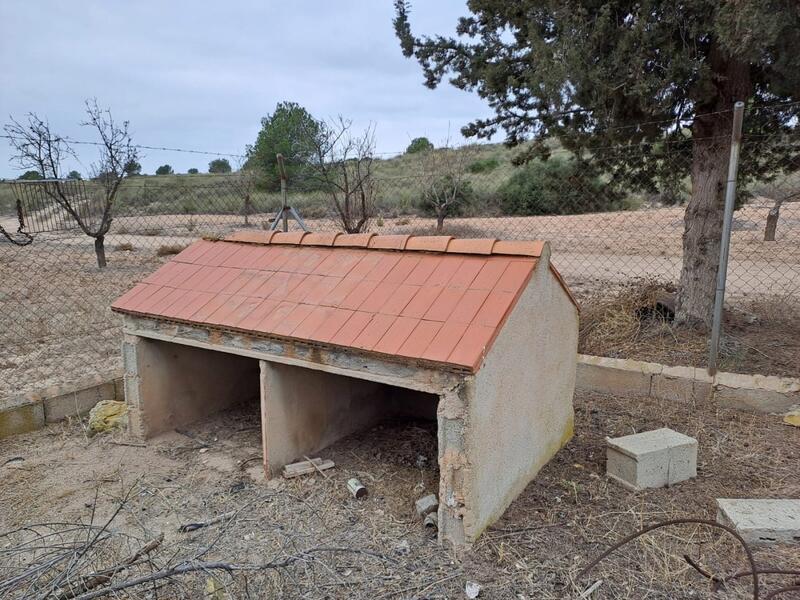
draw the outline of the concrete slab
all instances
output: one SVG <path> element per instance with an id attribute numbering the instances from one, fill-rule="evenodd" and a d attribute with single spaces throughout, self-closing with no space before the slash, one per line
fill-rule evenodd
<path id="1" fill-rule="evenodd" d="M 0 407 L 0 440 L 14 435 L 29 432 L 39 429 L 44 426 L 44 412 L 42 403 L 37 402 L 16 406 Z"/>
<path id="2" fill-rule="evenodd" d="M 749 544 L 773 544 L 777 543 L 800 544 L 800 499 L 717 499 L 718 513 L 717 511 L 717 522 L 733 527 Z"/>
<path id="3" fill-rule="evenodd" d="M 607 438 L 607 475 L 630 489 L 637 490 L 669 486 L 696 476 L 697 451 L 698 445 L 695 439 L 667 428 L 655 430 L 616 438 Z"/>

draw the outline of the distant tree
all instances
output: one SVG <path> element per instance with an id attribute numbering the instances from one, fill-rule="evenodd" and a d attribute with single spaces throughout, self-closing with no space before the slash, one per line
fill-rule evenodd
<path id="1" fill-rule="evenodd" d="M 112 208 L 122 181 L 126 177 L 125 166 L 137 159 L 137 151 L 131 140 L 128 121 L 118 122 L 114 120 L 109 110 L 100 108 L 95 100 L 86 101 L 87 120 L 80 124 L 94 129 L 98 136 L 100 153 L 98 161 L 92 165 L 92 172 L 100 196 L 98 204 L 102 209 L 98 216 L 93 210 L 88 216 L 81 208 L 86 199 L 83 194 L 74 194 L 73 186 L 67 186 L 59 179 L 62 175 L 62 161 L 68 157 L 75 157 L 75 153 L 65 138 L 54 133 L 47 121 L 30 112 L 26 123 L 22 124 L 12 118 L 10 123 L 5 125 L 5 130 L 11 139 L 11 145 L 15 152 L 14 159 L 23 168 L 33 168 L 46 179 L 54 181 L 43 182 L 41 189 L 44 194 L 67 212 L 86 235 L 93 238 L 98 267 L 102 269 L 107 265 L 104 242 L 112 222 Z"/>
<path id="2" fill-rule="evenodd" d="M 18 177 L 18 180 L 39 180 L 44 179 L 42 175 L 39 171 L 33 170 L 29 170 L 24 173 Z"/>
<path id="3" fill-rule="evenodd" d="M 418 137 L 413 139 L 406 149 L 406 154 L 412 154 L 420 152 L 423 152 L 434 149 L 434 145 L 425 137 Z"/>
<path id="4" fill-rule="evenodd" d="M 444 80 L 461 89 L 474 91 L 490 105 L 495 115 L 468 124 L 462 130 L 466 136 L 490 137 L 502 128 L 509 144 L 556 137 L 567 150 L 581 157 L 602 155 L 609 179 L 618 185 L 653 190 L 671 163 L 653 159 L 657 145 L 667 143 L 671 151 L 690 158 L 691 193 L 684 214 L 683 255 L 676 314 L 677 323 L 710 325 L 719 260 L 724 197 L 731 142 L 731 109 L 735 101 L 745 101 L 755 108 L 773 105 L 773 109 L 756 111 L 745 118 L 745 133 L 776 132 L 759 143 L 759 151 L 742 156 L 739 173 L 742 180 L 776 172 L 788 163 L 783 133 L 797 128 L 800 115 L 800 78 L 795 55 L 800 43 L 800 11 L 795 0 L 694 0 L 686 3 L 669 0 L 619 1 L 484 0 L 467 2 L 467 14 L 459 19 L 456 37 L 412 35 L 407 0 L 395 0 L 395 29 L 403 54 L 419 61 L 428 87 L 434 88 Z M 546 158 L 547 148 L 541 143 L 529 146 Z M 609 147 L 635 151 L 606 152 Z"/>
<path id="5" fill-rule="evenodd" d="M 136 160 L 130 160 L 124 167 L 125 174 L 130 177 L 131 176 L 137 176 L 141 174 L 142 168 L 141 164 Z"/>
<path id="6" fill-rule="evenodd" d="M 228 160 L 224 158 L 219 158 L 213 160 L 209 162 L 208 169 L 208 173 L 230 173 L 232 170 L 231 166 Z"/>
<path id="7" fill-rule="evenodd" d="M 329 123 L 317 123 L 318 127 L 309 135 L 308 142 L 314 149 L 314 154 L 309 157 L 310 162 L 308 176 L 328 195 L 331 206 L 345 232 L 356 233 L 366 231 L 370 221 L 375 212 L 375 204 L 378 191 L 373 169 L 375 142 L 373 125 L 361 133 L 353 133 L 351 121 L 340 118 Z"/>
<path id="8" fill-rule="evenodd" d="M 456 214 L 474 195 L 468 176 L 468 168 L 475 158 L 475 146 L 466 146 L 462 148 L 452 148 L 449 137 L 445 142 L 444 147 L 434 150 L 433 145 L 425 140 L 429 145 L 428 149 L 415 151 L 419 157 L 419 171 L 423 185 L 422 205 L 424 209 L 432 212 L 437 220 L 436 231 L 441 234 L 445 218 Z"/>
<path id="9" fill-rule="evenodd" d="M 245 167 L 253 169 L 261 173 L 268 188 L 278 190 L 280 185 L 276 155 L 281 153 L 284 157 L 287 177 L 291 180 L 300 174 L 316 154 L 321 129 L 321 125 L 304 107 L 292 102 L 282 102 L 277 105 L 275 111 L 261 119 L 261 129 L 254 144 L 247 147 Z"/>
<path id="10" fill-rule="evenodd" d="M 155 174 L 156 175 L 169 175 L 174 174 L 174 170 L 173 169 L 169 164 L 165 164 L 165 165 L 160 166 L 156 169 Z"/>
<path id="11" fill-rule="evenodd" d="M 190 168 L 189 170 L 188 168 L 187 174 L 194 175 L 199 173 L 199 170 L 196 168 Z"/>
<path id="12" fill-rule="evenodd" d="M 73 170 L 68 173 L 66 179 L 71 180 L 82 180 L 82 176 L 77 170 Z"/>

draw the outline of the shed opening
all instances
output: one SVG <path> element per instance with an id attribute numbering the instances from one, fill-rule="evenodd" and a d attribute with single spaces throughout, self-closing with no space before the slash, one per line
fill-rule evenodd
<path id="1" fill-rule="evenodd" d="M 274 476 L 286 464 L 322 450 L 338 440 L 354 433 L 366 430 L 384 421 L 403 420 L 435 420 L 438 402 L 438 395 L 332 373 L 266 361 L 262 361 L 262 424 L 265 465 L 268 475 Z"/>

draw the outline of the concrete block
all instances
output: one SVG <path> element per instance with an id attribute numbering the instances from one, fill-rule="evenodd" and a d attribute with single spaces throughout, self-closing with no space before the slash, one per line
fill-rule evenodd
<path id="1" fill-rule="evenodd" d="M 416 513 L 421 517 L 425 517 L 438 509 L 438 497 L 434 494 L 430 494 L 418 499 L 415 503 Z"/>
<path id="2" fill-rule="evenodd" d="M 761 389 L 738 387 L 731 387 L 718 383 L 715 392 L 715 397 L 721 406 L 745 411 L 772 414 L 785 414 L 800 404 L 800 393 L 788 393 L 767 389 Z"/>
<path id="3" fill-rule="evenodd" d="M 638 396 L 650 396 L 651 380 L 653 373 L 650 369 L 640 366 L 649 364 L 618 359 L 606 359 L 599 357 L 581 357 L 577 364 L 576 379 L 576 388 L 615 394 L 624 394 Z M 587 358 L 596 360 L 589 362 Z"/>
<path id="4" fill-rule="evenodd" d="M 679 366 L 665 366 L 660 373 L 653 374 L 650 395 L 655 398 L 687 402 L 695 402 L 709 400 L 713 390 L 713 378 L 702 368 Z"/>
<path id="5" fill-rule="evenodd" d="M 44 425 L 44 410 L 41 402 L 35 402 L 12 406 L 0 406 L 0 440 L 14 435 L 29 432 L 42 428 Z"/>
<path id="6" fill-rule="evenodd" d="M 616 438 L 607 438 L 607 473 L 611 478 L 632 489 L 636 490 L 668 486 L 695 477 L 698 445 L 695 439 L 667 428 Z"/>
<path id="7" fill-rule="evenodd" d="M 99 401 L 115 399 L 115 385 L 113 381 L 100 384 L 85 389 L 45 399 L 44 404 L 45 421 L 50 423 L 59 421 L 71 416 L 81 416 L 87 414 Z"/>
<path id="8" fill-rule="evenodd" d="M 717 499 L 717 522 L 733 527 L 749 544 L 772 544 L 777 543 L 800 544 L 800 500 L 796 499 Z"/>

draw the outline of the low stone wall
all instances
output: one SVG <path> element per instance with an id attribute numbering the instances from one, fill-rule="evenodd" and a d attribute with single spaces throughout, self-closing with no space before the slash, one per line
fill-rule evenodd
<path id="1" fill-rule="evenodd" d="M 63 420 L 69 417 L 85 415 L 100 400 L 123 400 L 124 396 L 121 370 L 115 370 L 107 373 L 86 377 L 68 384 L 50 387 L 39 391 L 0 400 L 0 439 L 41 428 L 44 424 Z"/>
<path id="2" fill-rule="evenodd" d="M 578 355 L 576 389 L 690 402 L 715 400 L 722 406 L 743 410 L 774 414 L 785 414 L 800 407 L 800 379 L 780 377 L 719 372 L 711 377 L 704 368 L 667 366 L 657 363 L 583 355 Z"/>
<path id="3" fill-rule="evenodd" d="M 800 408 L 800 379 L 758 375 L 750 375 L 720 372 L 711 378 L 704 368 L 666 366 L 657 363 L 583 355 L 578 355 L 576 389 L 689 402 L 716 400 L 720 405 L 732 408 L 772 414 L 784 414 Z M 0 400 L 0 439 L 41 428 L 44 424 L 86 414 L 100 400 L 124 400 L 122 371 L 115 370 L 105 374 L 88 377 L 69 384 L 47 388 L 40 391 Z"/>

